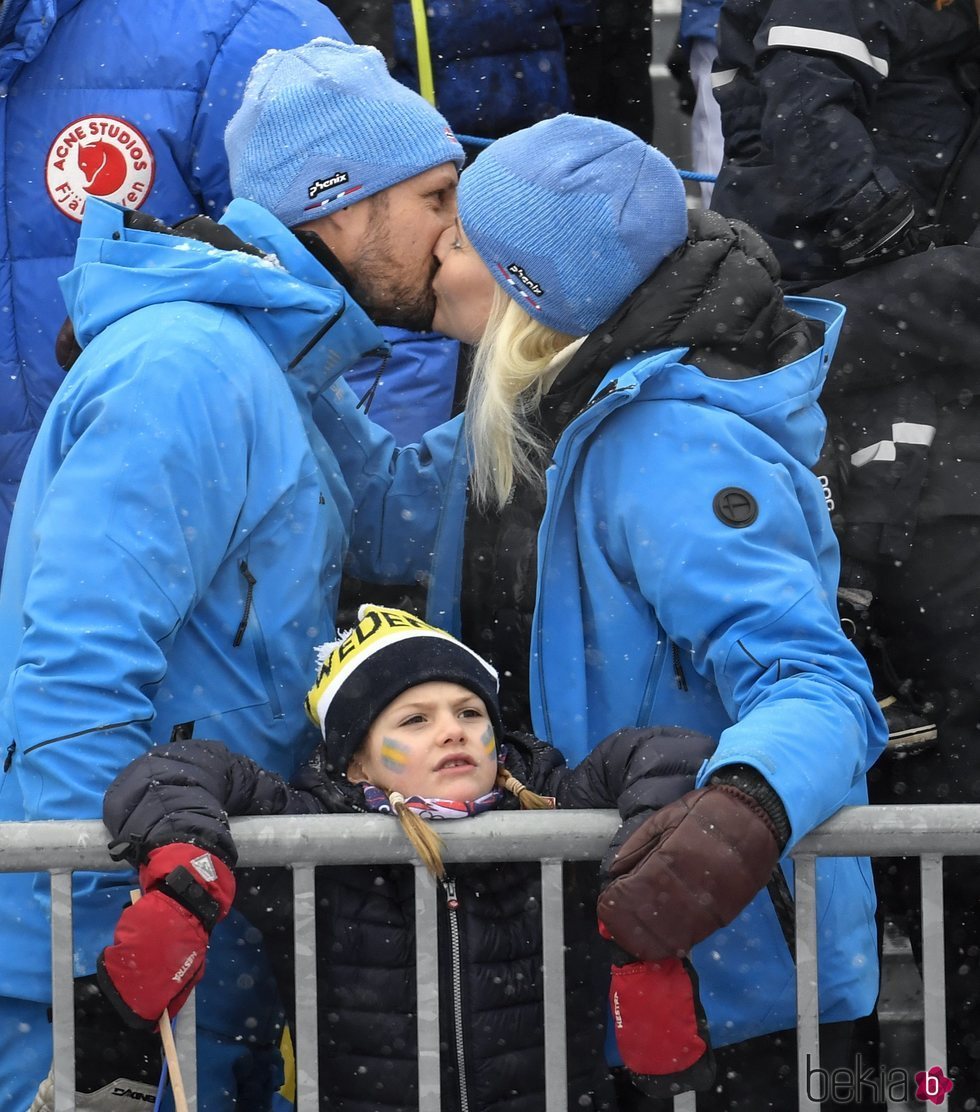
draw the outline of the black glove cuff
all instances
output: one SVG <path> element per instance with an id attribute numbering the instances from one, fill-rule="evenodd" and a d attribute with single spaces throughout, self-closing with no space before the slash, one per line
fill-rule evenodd
<path id="1" fill-rule="evenodd" d="M 97 958 L 97 983 L 94 987 L 101 992 L 101 996 L 105 1006 L 111 1005 L 113 1018 L 126 1024 L 126 1027 L 134 1031 L 152 1032 L 157 1027 L 156 1023 L 145 1019 L 133 1011 L 117 991 L 104 965 L 104 952 Z M 87 999 L 89 1013 L 98 1006 L 98 1000 L 94 994 L 90 994 Z M 81 1016 L 76 992 L 76 1042 Z M 112 1025 L 106 1021 L 104 1007 L 101 1017 L 103 1029 Z M 76 1051 L 76 1060 L 80 1059 Z M 111 1076 L 106 1080 L 112 1080 Z"/>
<path id="2" fill-rule="evenodd" d="M 83 1094 L 97 1092 L 110 1083 L 123 1078 L 152 1086 L 158 1084 L 161 1068 L 161 1043 L 155 1025 L 139 1018 L 121 1001 L 101 967 L 100 957 L 99 978 L 93 975 L 75 980 L 75 1016 L 76 1092 Z"/>
<path id="3" fill-rule="evenodd" d="M 710 778 L 710 785 L 728 785 L 736 788 L 754 800 L 763 809 L 773 825 L 780 851 L 784 848 L 788 841 L 791 830 L 786 810 L 779 796 L 760 773 L 752 767 L 744 764 L 734 764 L 722 768 Z"/>

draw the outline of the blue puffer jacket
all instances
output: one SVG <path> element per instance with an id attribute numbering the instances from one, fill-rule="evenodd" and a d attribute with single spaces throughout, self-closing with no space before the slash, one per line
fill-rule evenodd
<path id="1" fill-rule="evenodd" d="M 125 226 L 122 208 L 90 201 L 74 267 L 62 284 L 83 351 L 48 410 L 28 465 L 13 520 L 0 600 L 0 724 L 10 747 L 0 799 L 0 818 L 98 818 L 104 791 L 121 767 L 154 744 L 194 733 L 218 739 L 288 777 L 318 740 L 302 709 L 315 644 L 331 637 L 352 505 L 330 450 L 312 424 L 309 400 L 360 356 L 383 343 L 377 329 L 300 242 L 263 208 L 236 199 L 222 223 L 269 255 L 269 259 Z M 19 877 L 1 876 L 0 954 L 18 954 L 17 968 L 0 967 L 0 992 L 44 1000 L 48 992 L 48 931 L 39 907 L 14 903 L 26 894 Z M 127 894 L 119 875 L 76 877 L 75 948 L 77 974 L 91 972 Z"/>
<path id="2" fill-rule="evenodd" d="M 492 139 L 572 109 L 572 98 L 567 79 L 562 26 L 595 21 L 591 3 L 580 0 L 434 0 L 426 5 L 426 23 L 433 69 L 436 104 L 457 132 Z M 394 0 L 395 61 L 394 76 L 417 91 L 419 84 L 415 29 L 409 0 Z"/>
<path id="3" fill-rule="evenodd" d="M 844 315 L 840 305 L 798 298 L 792 307 L 826 326 L 825 342 L 780 369 L 746 378 L 715 378 L 684 362 L 686 347 L 646 350 L 616 363 L 559 437 L 547 475 L 547 503 L 538 533 L 538 585 L 531 632 L 531 699 L 534 731 L 558 745 L 573 764 L 614 728 L 630 725 L 681 725 L 719 738 L 716 753 L 700 772 L 701 785 L 721 766 L 744 763 L 758 770 L 784 801 L 792 829 L 787 848 L 843 805 L 866 803 L 865 772 L 884 746 L 884 726 L 863 661 L 842 634 L 834 601 L 839 559 L 822 492 L 811 472 L 826 426 L 817 401 Z M 467 465 L 462 417 L 428 435 L 421 444 L 395 453 L 391 439 L 352 423 L 352 399 L 340 385 L 330 390 L 317 414 L 345 468 L 357 507 L 353 553 L 357 575 L 399 578 L 432 558 L 428 618 L 459 634 Z M 694 949 L 694 956 L 713 1039 L 720 1046 L 796 1025 L 793 959 L 770 894 L 762 891 L 733 923 Z M 866 1015 L 874 1004 L 878 981 L 872 880 L 866 859 L 821 859 L 818 864 L 818 922 L 821 1018 L 828 1022 Z M 784 858 L 783 873 L 792 890 L 793 862 Z"/>
<path id="4" fill-rule="evenodd" d="M 317 0 L 197 0 L 183 5 L 119 3 L 115 0 L 6 0 L 0 7 L 0 276 L 0 557 L 3 551 L 18 484 L 41 419 L 64 375 L 54 359 L 54 340 L 66 311 L 56 280 L 71 268 L 81 215 L 89 195 L 147 210 L 170 224 L 200 211 L 218 218 L 231 198 L 222 136 L 228 120 L 238 106 L 248 71 L 267 48 L 290 48 L 321 34 L 348 39 L 335 17 Z"/>

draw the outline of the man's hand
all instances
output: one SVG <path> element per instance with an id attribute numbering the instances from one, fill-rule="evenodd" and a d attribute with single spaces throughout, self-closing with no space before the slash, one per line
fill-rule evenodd
<path id="1" fill-rule="evenodd" d="M 729 783 L 715 783 L 689 793 L 653 814 L 628 837 L 608 868 L 610 880 L 598 899 L 598 917 L 620 947 L 644 961 L 653 962 L 686 955 L 692 947 L 732 921 L 768 882 L 778 861 L 783 842 L 766 808 L 746 792 Z"/>
<path id="2" fill-rule="evenodd" d="M 139 874 L 144 896 L 123 912 L 117 925 L 112 945 L 104 949 L 98 960 L 98 979 L 103 991 L 130 1027 L 155 1029 L 165 1008 L 173 1018 L 203 975 L 209 935 L 215 924 L 226 915 L 234 899 L 235 883 L 231 870 L 218 858 L 199 847 L 183 843 L 175 843 L 151 851 Z"/>

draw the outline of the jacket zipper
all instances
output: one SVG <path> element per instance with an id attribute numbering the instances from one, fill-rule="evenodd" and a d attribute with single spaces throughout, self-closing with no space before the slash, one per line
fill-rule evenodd
<path id="1" fill-rule="evenodd" d="M 273 718 L 280 719 L 284 717 L 281 701 L 276 687 L 267 647 L 257 618 L 255 634 L 252 640 L 259 674 L 265 687 Z M 254 589 L 258 581 L 250 569 L 245 559 L 239 561 L 239 570 L 246 583 L 246 592 L 241 619 L 233 641 L 233 647 L 240 647 L 244 640 L 254 603 Z"/>
<path id="2" fill-rule="evenodd" d="M 767 889 L 781 930 L 792 960 L 795 965 L 796 957 L 795 902 L 781 866 L 777 864 L 767 885 Z"/>
<path id="3" fill-rule="evenodd" d="M 453 1010 L 453 1016 L 456 1046 L 460 1105 L 461 1112 L 468 1112 L 469 1107 L 466 1080 L 466 1067 L 463 1040 L 463 1026 L 460 931 L 458 915 L 459 903 L 455 882 L 452 878 L 445 877 L 440 881 L 446 893 L 450 939 Z"/>
<path id="4" fill-rule="evenodd" d="M 688 691 L 688 684 L 684 672 L 682 663 L 681 652 L 678 645 L 672 642 L 672 656 L 673 666 L 677 687 L 684 692 Z"/>
<path id="5" fill-rule="evenodd" d="M 242 560 L 239 564 L 239 570 L 245 580 L 247 588 L 242 616 L 233 643 L 233 647 L 239 647 L 242 642 L 247 626 L 253 602 L 253 592 L 256 581 L 250 570 L 246 561 Z"/>

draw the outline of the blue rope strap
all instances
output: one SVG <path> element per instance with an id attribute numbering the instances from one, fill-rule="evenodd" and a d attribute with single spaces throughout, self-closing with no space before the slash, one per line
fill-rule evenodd
<path id="1" fill-rule="evenodd" d="M 679 169 L 677 170 L 679 176 L 683 179 L 700 182 L 714 182 L 717 180 L 715 175 Z M 463 144 L 474 147 L 480 147 L 484 148 L 490 145 L 494 140 L 485 138 L 461 134 L 457 134 L 457 139 Z"/>

